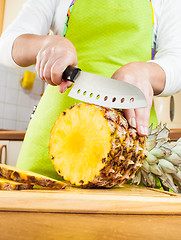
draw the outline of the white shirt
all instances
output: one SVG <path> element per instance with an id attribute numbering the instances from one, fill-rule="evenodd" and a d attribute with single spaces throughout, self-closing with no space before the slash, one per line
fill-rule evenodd
<path id="1" fill-rule="evenodd" d="M 156 48 L 154 60 L 150 60 L 161 66 L 165 72 L 166 76 L 166 83 L 164 91 L 159 96 L 165 96 L 173 94 L 181 90 L 181 0 L 152 0 L 155 20 L 154 33 L 155 44 Z M 12 67 L 18 67 L 12 58 L 11 53 L 14 40 L 19 36 L 23 34 L 28 34 L 46 35 L 51 29 L 54 34 L 62 35 L 64 27 L 68 9 L 72 0 L 28 0 L 24 5 L 22 10 L 15 20 L 2 35 L 0 41 L 0 63 Z"/>

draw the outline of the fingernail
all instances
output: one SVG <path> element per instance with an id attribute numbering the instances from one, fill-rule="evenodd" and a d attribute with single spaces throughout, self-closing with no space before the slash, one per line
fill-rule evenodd
<path id="1" fill-rule="evenodd" d="M 136 123 L 135 118 L 130 118 L 130 125 L 135 128 L 136 128 Z"/>
<path id="2" fill-rule="evenodd" d="M 66 91 L 68 87 L 66 86 L 63 91 L 64 93 Z"/>
<path id="3" fill-rule="evenodd" d="M 146 135 L 148 135 L 148 131 L 147 127 L 145 127 L 141 126 L 140 129 L 141 134 Z"/>
<path id="4" fill-rule="evenodd" d="M 59 91 L 61 92 L 59 93 L 64 93 L 65 92 L 67 88 Z"/>
<path id="5" fill-rule="evenodd" d="M 59 85 L 59 92 L 61 93 L 65 93 L 63 92 L 67 89 L 64 88 L 63 90 L 62 87 L 63 86 Z"/>

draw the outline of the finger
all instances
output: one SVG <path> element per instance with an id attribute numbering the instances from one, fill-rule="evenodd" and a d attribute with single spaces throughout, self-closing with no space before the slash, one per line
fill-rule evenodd
<path id="1" fill-rule="evenodd" d="M 61 59 L 60 59 L 56 61 L 51 68 L 51 80 L 54 84 L 59 85 L 62 83 L 62 76 L 63 72 L 66 68 L 67 64 L 66 66 L 63 64 Z"/>
<path id="2" fill-rule="evenodd" d="M 53 83 L 51 79 L 51 74 L 52 76 L 51 70 L 53 65 L 56 60 L 57 62 L 58 56 L 57 58 L 51 57 L 53 58 L 50 58 L 47 62 L 44 67 L 43 76 L 43 77 L 47 83 L 55 86 L 56 85 L 58 84 Z"/>
<path id="3" fill-rule="evenodd" d="M 38 76 L 40 77 L 40 66 L 42 58 L 41 60 L 40 55 L 39 53 L 36 57 L 36 67 L 35 68 Z"/>
<path id="4" fill-rule="evenodd" d="M 49 50 L 49 54 L 47 60 L 47 61 L 44 67 L 43 76 L 46 81 L 50 83 L 49 84 L 55 85 L 51 80 L 51 69 L 55 62 L 60 58 L 61 54 L 61 52 L 60 51 L 56 51 L 54 47 L 53 47 Z"/>
<path id="5" fill-rule="evenodd" d="M 46 81 L 46 79 L 44 77 L 44 71 L 46 64 L 48 60 L 48 58 L 45 54 L 43 57 L 42 55 L 42 58 L 39 69 L 39 75 L 41 79 Z"/>
<path id="6" fill-rule="evenodd" d="M 66 51 L 63 56 L 62 58 L 62 56 L 58 59 L 57 60 L 53 65 L 51 69 L 51 80 L 54 84 L 59 85 L 61 84 L 62 80 L 62 75 L 67 66 L 71 65 L 72 66 L 77 66 L 77 56 L 74 52 L 70 51 Z"/>
<path id="7" fill-rule="evenodd" d="M 141 108 L 143 109 L 139 108 L 141 109 L 135 109 L 136 123 L 136 128 L 139 135 L 144 136 L 148 135 L 149 120 L 150 116 L 150 108 Z"/>
<path id="8" fill-rule="evenodd" d="M 71 87 L 73 83 L 69 81 L 64 81 L 59 85 L 59 89 L 60 93 L 62 93 L 66 91 L 67 89 L 67 88 Z"/>
<path id="9" fill-rule="evenodd" d="M 44 68 L 48 60 L 48 52 L 44 50 L 44 51 L 39 52 L 38 56 L 37 54 L 36 70 L 38 74 L 39 77 L 43 80 L 45 80 L 43 76 Z"/>
<path id="10" fill-rule="evenodd" d="M 128 120 L 129 125 L 134 128 L 136 128 L 136 124 L 135 113 L 134 109 L 124 109 L 123 111 L 127 120 Z"/>
<path id="11" fill-rule="evenodd" d="M 73 84 L 73 82 L 69 81 L 67 81 L 67 87 L 70 88 Z"/>
<path id="12" fill-rule="evenodd" d="M 63 59 L 58 59 L 53 65 L 51 69 L 51 80 L 54 84 L 59 85 L 61 84 L 63 80 L 62 79 L 62 75 L 64 71 L 68 65 L 72 65 L 72 61 L 71 61 L 68 59 L 64 59 L 63 63 L 62 60 Z"/>

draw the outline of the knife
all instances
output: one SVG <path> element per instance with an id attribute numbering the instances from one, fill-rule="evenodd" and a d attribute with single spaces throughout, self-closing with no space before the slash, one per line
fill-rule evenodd
<path id="1" fill-rule="evenodd" d="M 74 84 L 68 96 L 86 102 L 106 107 L 111 108 L 127 109 L 142 108 L 148 106 L 144 95 L 140 89 L 135 86 L 131 84 L 110 78 L 105 77 L 85 72 L 81 71 L 81 69 L 72 66 L 68 66 L 63 73 L 62 79 L 74 82 Z"/>

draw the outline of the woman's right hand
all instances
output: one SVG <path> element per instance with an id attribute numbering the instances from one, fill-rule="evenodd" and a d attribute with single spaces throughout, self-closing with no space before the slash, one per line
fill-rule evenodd
<path id="1" fill-rule="evenodd" d="M 54 86 L 59 85 L 59 91 L 62 93 L 69 87 L 72 85 L 72 82 L 62 80 L 62 75 L 64 71 L 68 65 L 77 66 L 77 53 L 75 48 L 71 42 L 66 38 L 61 36 L 47 36 L 44 41 L 42 47 L 38 53 L 36 57 L 36 70 L 38 74 L 41 79 L 49 84 L 54 85 Z"/>

